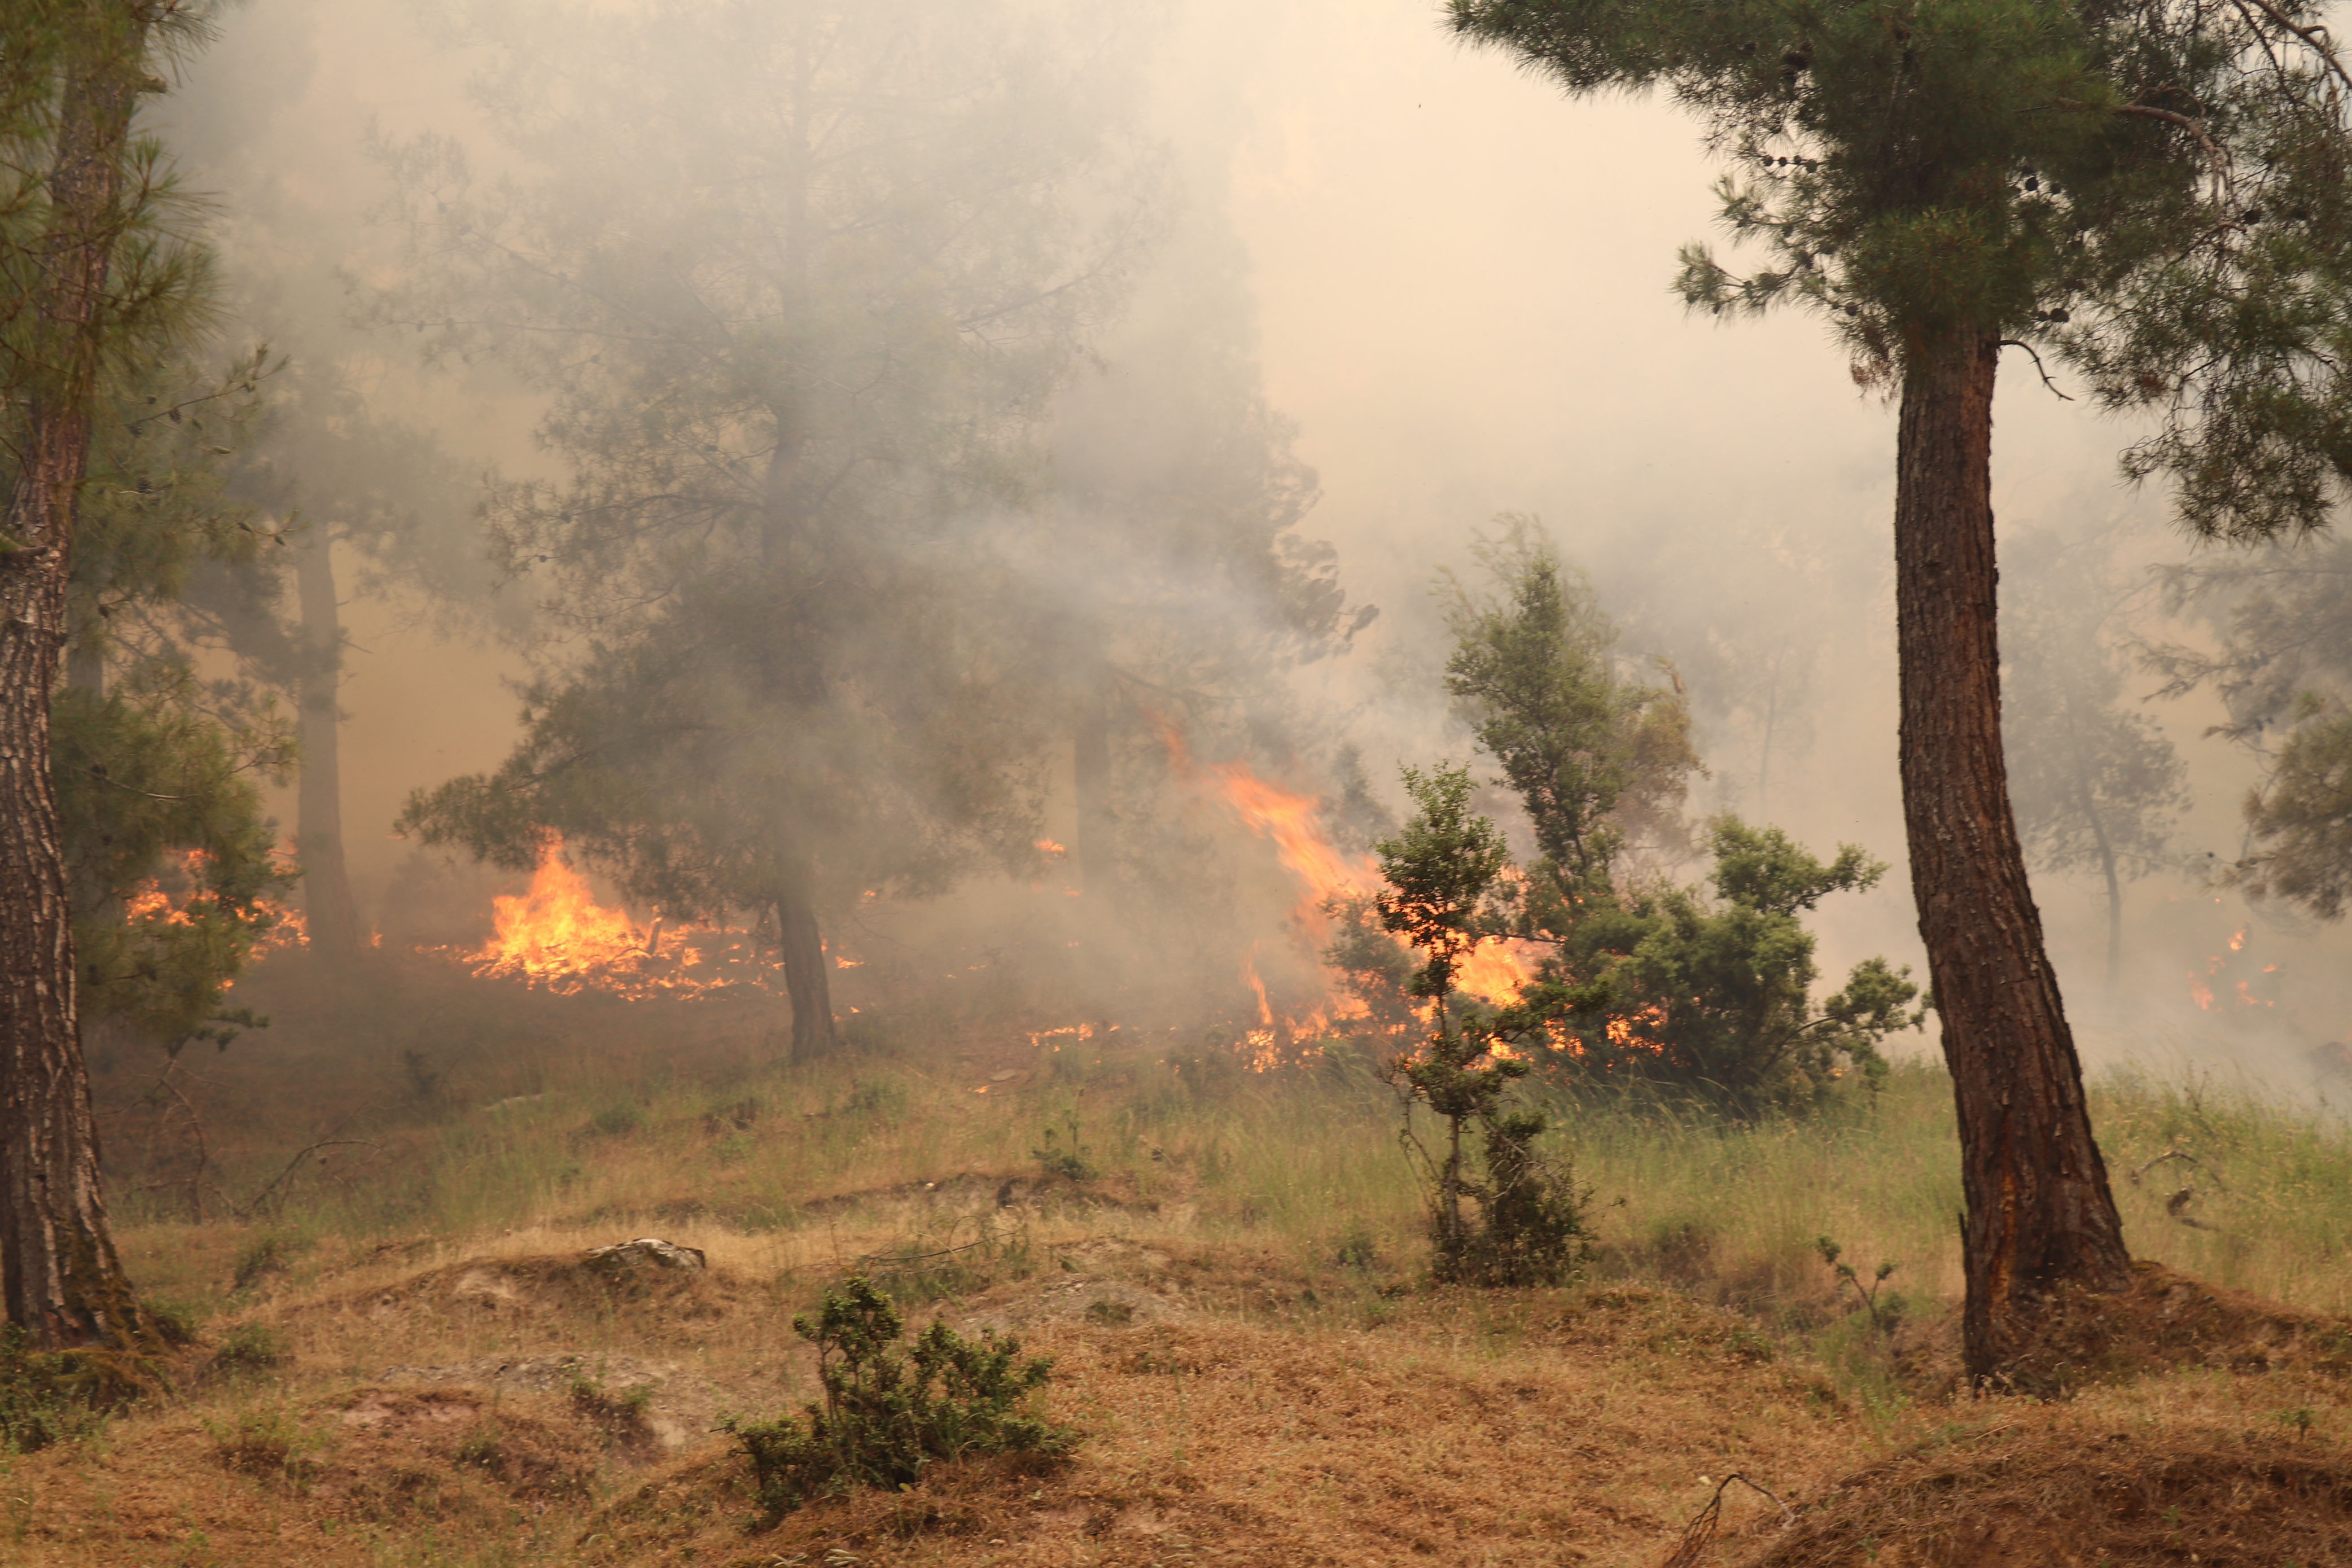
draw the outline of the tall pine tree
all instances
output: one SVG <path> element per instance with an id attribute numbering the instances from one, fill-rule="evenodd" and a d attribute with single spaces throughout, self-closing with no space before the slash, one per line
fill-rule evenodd
<path id="1" fill-rule="evenodd" d="M 1574 94 L 1663 88 L 1698 115 L 1736 169 L 1719 186 L 1726 223 L 1771 253 L 1760 270 L 1736 276 L 1700 246 L 1685 250 L 1680 288 L 1693 305 L 1725 314 L 1792 304 L 1816 311 L 1853 355 L 1856 378 L 1897 391 L 1895 542 L 1903 781 L 1912 878 L 1955 1089 L 1964 1158 L 1967 1365 L 1979 1378 L 2028 1366 L 2045 1303 L 2066 1289 L 2121 1289 L 2129 1264 L 2011 810 L 2000 723 L 1990 451 L 1995 371 L 2007 346 L 2074 368 L 2105 407 L 2151 414 L 2154 432 L 2125 454 L 2129 474 L 2171 480 L 2183 523 L 2210 537 L 2261 538 L 2319 526 L 2352 476 L 2352 142 L 2346 130 L 2347 77 L 2314 5 L 2293 0 L 2110 5 L 2104 0 L 1730 0 L 1697 8 L 1664 0 L 1448 0 L 1457 33 L 1504 47 Z"/>
<path id="2" fill-rule="evenodd" d="M 753 910 L 783 963 L 799 1052 L 833 1043 L 822 921 L 870 891 L 933 891 L 977 858 L 1033 856 L 1043 719 L 1016 680 L 1028 635 L 987 533 L 991 518 L 1027 503 L 1043 483 L 1043 416 L 1121 279 L 1130 215 L 1112 195 L 1120 28 L 1080 9 L 921 0 L 768 0 L 616 12 L 487 0 L 466 13 L 489 60 L 482 98 L 512 178 L 478 180 L 463 148 L 426 140 L 395 154 L 415 244 L 414 281 L 383 311 L 446 355 L 495 355 L 550 399 L 539 434 L 560 473 L 495 489 L 491 522 L 508 564 L 545 584 L 546 641 L 520 749 L 502 769 L 419 795 L 404 820 L 426 837 L 525 865 L 557 834 L 640 898 L 679 916 Z"/>

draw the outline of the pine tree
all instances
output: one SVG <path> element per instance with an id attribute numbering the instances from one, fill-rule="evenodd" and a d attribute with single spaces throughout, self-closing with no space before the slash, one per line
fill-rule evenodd
<path id="1" fill-rule="evenodd" d="M 2063 1289 L 2120 1289 L 2128 1261 L 2010 807 L 2000 740 L 1990 457 L 1995 369 L 2005 347 L 2074 368 L 2104 407 L 2149 412 L 2155 429 L 2124 455 L 2127 474 L 2170 480 L 2182 522 L 2211 538 L 2263 538 L 2318 527 L 2352 475 L 2352 321 L 2341 306 L 2352 279 L 2352 179 L 2346 129 L 2347 76 L 2314 5 L 2287 0 L 2117 6 L 2053 0 L 1910 0 L 1894 8 L 1811 0 L 1733 0 L 1698 9 L 1654 0 L 1449 0 L 1457 33 L 1504 47 L 1574 94 L 1664 88 L 1697 114 L 1737 168 L 1719 186 L 1727 224 L 1772 252 L 1768 266 L 1738 277 L 1700 246 L 1685 249 L 1680 288 L 1694 306 L 1724 314 L 1795 304 L 1819 312 L 1853 354 L 1856 379 L 1899 393 L 1895 518 L 1904 787 L 1911 870 L 1958 1110 L 1966 1200 L 1967 1364 L 1980 1378 L 2021 1363 L 2044 1302 Z"/>
<path id="2" fill-rule="evenodd" d="M 286 642 L 273 587 L 286 540 L 232 495 L 232 471 L 264 417 L 263 384 L 283 366 L 262 349 L 208 376 L 186 354 L 113 367 L 102 382 L 68 589 L 69 676 L 52 705 L 53 770 L 68 868 L 85 1037 L 111 1027 L 173 1053 L 200 1037 L 224 1045 L 255 1016 L 227 1005 L 227 990 L 278 920 L 278 903 L 295 879 L 280 860 L 257 781 L 282 782 L 294 759 L 291 739 L 277 710 L 268 650 Z M 219 668 L 227 654 L 236 673 L 200 679 L 200 661 Z M 221 611 L 234 604 L 236 626 L 224 626 Z"/>
<path id="3" fill-rule="evenodd" d="M 2030 860 L 2043 870 L 2095 870 L 2102 879 L 2107 908 L 2106 986 L 2112 994 L 2120 980 L 2123 885 L 2172 862 L 2171 833 L 2187 800 L 2184 763 L 2156 721 L 2126 702 L 2127 656 L 2115 635 L 2113 615 L 2099 612 L 2118 599 L 2082 547 L 2068 550 L 2044 535 L 2014 547 L 2003 584 L 2002 615 L 2011 675 L 2004 690 L 2003 735 L 2020 835 Z"/>
<path id="4" fill-rule="evenodd" d="M 996 5 L 792 0 L 584 16 L 572 7 L 484 5 L 468 13 L 492 58 L 485 95 L 516 177 L 477 183 L 464 149 L 430 140 L 394 151 L 415 243 L 414 282 L 387 298 L 383 316 L 446 356 L 494 354 L 551 399 L 539 433 L 561 476 L 499 484 L 489 507 L 504 563 L 542 583 L 549 631 L 519 751 L 502 769 L 418 795 L 404 820 L 423 836 L 521 865 L 554 833 L 641 898 L 679 916 L 755 910 L 782 962 L 799 1052 L 834 1043 L 821 920 L 870 892 L 933 892 L 976 860 L 1032 858 L 1044 719 L 1019 684 L 1030 632 L 987 524 L 1040 489 L 1045 413 L 1101 311 L 1116 297 L 1133 237 L 1129 205 L 1097 187 L 1114 161 L 1118 29 L 1073 10 L 1050 30 Z"/>
<path id="5" fill-rule="evenodd" d="M 52 773 L 51 698 L 63 673 L 72 558 L 100 392 L 109 367 L 168 347 L 202 323 L 205 258 L 174 226 L 175 195 L 160 145 L 132 132 L 139 96 L 165 85 L 152 74 L 158 56 L 195 40 L 201 23 L 175 0 L 82 0 L 82 4 L 8 4 L 0 15 L 0 338 L 8 449 L 16 458 L 0 558 L 0 1287 L 9 1321 L 44 1345 L 143 1346 L 156 1334 L 117 1258 L 100 1188 L 79 1010 L 66 856 Z"/>
<path id="6" fill-rule="evenodd" d="M 2263 776 L 2242 804 L 2248 832 L 2244 852 L 2221 874 L 2256 899 L 2276 898 L 2327 921 L 2340 919 L 2352 897 L 2352 542 L 2337 537 L 2296 547 L 2280 545 L 2238 560 L 2205 560 L 2169 568 L 2164 579 L 2170 608 L 2200 615 L 2221 632 L 2221 648 L 2168 646 L 2153 650 L 2152 663 L 2168 677 L 2166 696 L 2208 686 L 2224 703 L 2229 721 L 2218 730 L 2255 755 Z"/>

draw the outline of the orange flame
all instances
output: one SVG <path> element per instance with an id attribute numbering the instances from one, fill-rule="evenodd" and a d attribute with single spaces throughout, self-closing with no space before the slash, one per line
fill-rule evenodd
<path id="1" fill-rule="evenodd" d="M 1194 763 L 1182 733 L 1162 715 L 1150 716 L 1178 776 L 1201 787 L 1253 833 L 1271 842 L 1280 863 L 1298 882 L 1301 894 L 1289 917 L 1301 948 L 1316 953 L 1328 932 L 1328 908 L 1335 900 L 1365 894 L 1381 884 L 1378 867 L 1370 857 L 1343 851 L 1326 835 L 1317 797 L 1268 782 L 1238 760 L 1202 768 Z M 1244 977 L 1256 1000 L 1260 1026 L 1244 1035 L 1252 1067 L 1263 1071 L 1281 1064 L 1286 1042 L 1314 1042 L 1339 1020 L 1361 1016 L 1361 1004 L 1327 989 L 1303 1015 L 1277 1015 L 1256 968 L 1255 949 L 1244 959 Z M 1505 938 L 1483 940 L 1456 970 L 1456 989 L 1492 1005 L 1512 1002 L 1534 973 L 1517 944 Z M 1304 1055 L 1318 1049 L 1309 1043 Z"/>
<path id="2" fill-rule="evenodd" d="M 197 905 L 212 905 L 212 896 L 198 890 L 194 881 L 210 858 L 205 850 L 192 848 L 170 853 L 168 858 L 177 862 L 175 879 L 189 885 L 184 895 L 177 896 L 165 886 L 163 877 L 143 880 L 124 900 L 124 916 L 130 922 L 183 926 L 194 924 Z M 262 928 L 254 935 L 250 954 L 253 958 L 309 942 L 304 913 L 274 899 L 261 898 L 253 902 L 254 923 Z"/>
<path id="3" fill-rule="evenodd" d="M 557 989 L 575 989 L 593 970 L 627 963 L 646 952 L 646 942 L 624 912 L 598 905 L 585 879 L 562 860 L 561 841 L 549 844 L 525 895 L 494 899 L 495 938 L 480 955 L 479 975 L 515 978 Z"/>
<path id="4" fill-rule="evenodd" d="M 706 926 L 688 925 L 641 932 L 625 911 L 599 905 L 586 879 L 564 860 L 561 838 L 551 838 L 526 893 L 493 899 L 495 936 L 484 949 L 455 954 L 471 964 L 478 978 L 512 980 L 564 995 L 596 990 L 633 1000 L 661 994 L 693 996 L 747 982 L 763 981 L 774 965 L 752 951 L 748 942 Z M 674 958 L 658 951 L 677 937 Z M 845 969 L 861 961 L 835 957 Z"/>

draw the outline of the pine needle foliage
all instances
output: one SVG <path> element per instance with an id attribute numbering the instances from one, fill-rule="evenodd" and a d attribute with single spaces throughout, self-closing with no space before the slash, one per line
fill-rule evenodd
<path id="1" fill-rule="evenodd" d="M 816 1315 L 795 1317 L 793 1330 L 818 1348 L 824 1403 L 806 1406 L 804 1417 L 729 1425 L 751 1466 L 758 1498 L 772 1519 L 817 1499 L 861 1487 L 892 1489 L 913 1485 L 932 1463 L 993 1455 L 1025 1455 L 1050 1460 L 1070 1452 L 1079 1435 L 1034 1413 L 1034 1396 L 1051 1379 L 1052 1362 L 1044 1358 L 1022 1359 L 1019 1340 L 984 1329 L 977 1341 L 965 1339 L 936 1320 L 904 1353 L 893 1348 L 904 1332 L 903 1318 L 889 1298 L 861 1275 L 827 1292 Z"/>
<path id="2" fill-rule="evenodd" d="M 2352 79 L 2313 0 L 2158 0 L 2126 6 L 2105 0 L 1734 0 L 1696 7 L 1648 0 L 1448 0 L 1454 31 L 1500 47 L 1575 94 L 1662 89 L 1697 114 L 1733 168 L 1717 187 L 1724 225 L 1769 255 L 1756 271 L 1737 273 L 1702 244 L 1685 247 L 1678 287 L 1693 306 L 1723 315 L 1797 304 L 1826 318 L 1866 384 L 1891 385 L 1906 362 L 1957 332 L 1986 332 L 2072 369 L 2100 407 L 2149 416 L 2154 429 L 2123 453 L 2127 476 L 2169 481 L 2181 522 L 2202 536 L 2258 540 L 2313 530 L 2352 491 Z"/>
<path id="3" fill-rule="evenodd" d="M 1425 774 L 1408 766 L 1402 782 L 1421 810 L 1398 836 L 1375 846 L 1387 887 L 1376 902 L 1382 926 L 1423 956 L 1408 991 L 1424 1004 L 1425 1032 L 1416 1046 L 1387 1065 L 1386 1075 L 1407 1106 L 1402 1142 L 1423 1173 L 1429 1199 L 1433 1276 L 1438 1282 L 1493 1286 L 1555 1285 L 1573 1274 L 1588 1255 L 1585 1194 L 1536 1146 L 1549 1124 L 1544 1113 L 1514 1100 L 1513 1088 L 1531 1071 L 1530 1041 L 1542 1038 L 1549 1017 L 1597 1006 L 1603 994 L 1593 988 L 1538 987 L 1540 999 L 1505 1009 L 1485 1008 L 1454 990 L 1455 973 L 1477 944 L 1503 929 L 1496 890 L 1510 860 L 1499 829 L 1469 808 L 1472 783 L 1467 769 L 1443 767 Z M 1433 1111 L 1442 1124 L 1443 1145 L 1433 1152 L 1418 1137 L 1411 1113 L 1416 1106 Z"/>

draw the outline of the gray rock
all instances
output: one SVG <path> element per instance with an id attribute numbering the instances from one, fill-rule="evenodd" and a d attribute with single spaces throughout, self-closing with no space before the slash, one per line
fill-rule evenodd
<path id="1" fill-rule="evenodd" d="M 679 1246 L 656 1237 L 642 1237 L 590 1250 L 583 1258 L 583 1266 L 601 1272 L 614 1273 L 646 1266 L 675 1269 L 699 1270 L 707 1267 L 706 1254 L 699 1249 Z"/>

